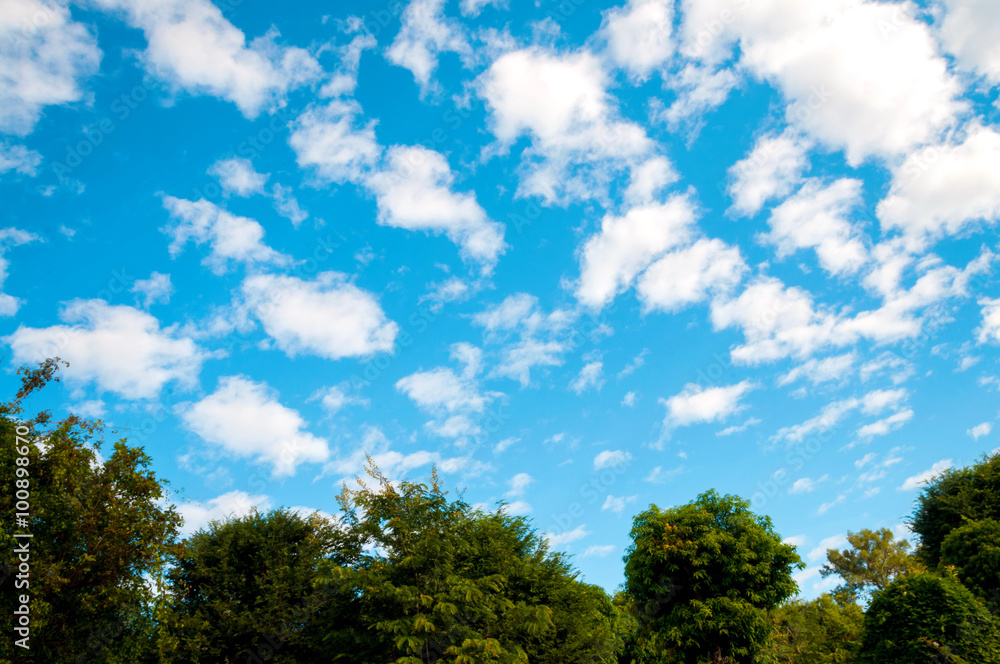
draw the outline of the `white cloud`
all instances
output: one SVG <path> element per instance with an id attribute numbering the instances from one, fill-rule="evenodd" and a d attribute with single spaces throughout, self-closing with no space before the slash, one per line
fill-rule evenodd
<path id="1" fill-rule="evenodd" d="M 754 216 L 771 199 L 787 197 L 800 182 L 809 164 L 808 153 L 812 146 L 810 141 L 793 130 L 787 130 L 780 134 L 769 134 L 758 137 L 750 153 L 743 159 L 735 163 L 729 170 L 730 183 L 728 190 L 733 199 L 732 211 L 747 216 Z"/>
<path id="2" fill-rule="evenodd" d="M 597 361 L 587 363 L 580 372 L 569 385 L 570 389 L 576 393 L 580 394 L 590 388 L 598 389 L 602 386 L 604 381 L 602 376 L 603 366 L 602 362 Z"/>
<path id="3" fill-rule="evenodd" d="M 863 411 L 868 414 L 877 414 L 889 408 L 896 408 L 900 403 L 908 398 L 909 392 L 904 387 L 892 390 L 874 390 L 867 393 L 863 399 Z"/>
<path id="4" fill-rule="evenodd" d="M 445 234 L 461 247 L 463 258 L 480 263 L 485 273 L 491 271 L 499 256 L 505 249 L 503 225 L 489 219 L 473 193 L 458 194 L 451 190 L 454 176 L 445 157 L 437 152 L 420 146 L 393 146 L 387 153 L 388 167 L 372 176 L 368 183 L 377 196 L 379 224 L 410 230 L 422 230 Z"/>
<path id="5" fill-rule="evenodd" d="M 675 468 L 666 470 L 661 466 L 655 466 L 644 479 L 644 481 L 656 484 L 661 484 L 666 482 L 683 473 L 685 469 L 683 465 Z"/>
<path id="6" fill-rule="evenodd" d="M 612 511 L 619 514 L 623 511 L 628 504 L 637 500 L 637 496 L 619 497 L 608 495 L 602 506 L 602 511 Z"/>
<path id="7" fill-rule="evenodd" d="M 797 480 L 788 488 L 788 493 L 793 495 L 795 494 L 810 493 L 814 491 L 818 485 L 828 479 L 828 475 L 825 475 L 815 480 L 808 477 L 804 477 Z"/>
<path id="8" fill-rule="evenodd" d="M 219 379 L 216 391 L 196 403 L 179 405 L 178 411 L 185 426 L 206 441 L 238 457 L 251 457 L 260 463 L 269 464 L 275 477 L 292 476 L 301 463 L 318 463 L 326 460 L 329 455 L 328 442 L 304 430 L 306 423 L 298 412 L 281 404 L 276 395 L 266 384 L 255 382 L 243 376 L 226 376 Z"/>
<path id="9" fill-rule="evenodd" d="M 820 265 L 828 272 L 837 275 L 856 273 L 868 260 L 868 252 L 858 230 L 849 218 L 853 210 L 861 206 L 863 202 L 861 180 L 842 178 L 827 185 L 816 179 L 808 180 L 796 194 L 782 203 L 773 210 L 768 220 L 770 232 L 761 237 L 776 246 L 778 258 L 783 258 L 800 249 L 815 248 Z"/>
<path id="10" fill-rule="evenodd" d="M 959 233 L 977 222 L 995 223 L 1000 217 L 1000 134 L 991 128 L 973 124 L 961 143 L 947 143 L 925 147 L 910 154 L 894 172 L 889 193 L 877 206 L 877 216 L 885 228 L 902 230 L 919 249 L 924 242 Z"/>
<path id="11" fill-rule="evenodd" d="M 704 67 L 688 64 L 679 72 L 666 76 L 665 85 L 676 92 L 677 98 L 668 108 L 663 109 L 658 102 L 651 103 L 652 113 L 651 120 L 665 122 L 671 131 L 676 131 L 686 124 L 690 125 L 688 143 L 692 142 L 703 125 L 707 114 L 722 104 L 727 98 L 729 93 L 737 84 L 739 79 L 731 69 L 726 67 L 716 70 L 711 67 Z"/>
<path id="12" fill-rule="evenodd" d="M 624 195 L 625 200 L 634 206 L 650 203 L 654 201 L 665 187 L 677 181 L 680 177 L 670 160 L 662 156 L 654 156 L 630 168 L 629 183 Z"/>
<path id="13" fill-rule="evenodd" d="M 847 497 L 847 493 L 840 493 L 834 500 L 827 502 L 821 504 L 817 510 L 816 514 L 821 516 L 834 507 L 844 502 Z"/>
<path id="14" fill-rule="evenodd" d="M 992 426 L 990 422 L 983 422 L 967 430 L 967 434 L 977 441 L 981 437 L 989 435 L 992 430 Z"/>
<path id="15" fill-rule="evenodd" d="M 391 480 L 400 479 L 412 470 L 433 464 L 443 473 L 451 474 L 459 473 L 467 479 L 492 469 L 490 465 L 475 460 L 468 456 L 445 457 L 436 451 L 419 450 L 406 454 L 391 449 L 390 442 L 379 428 L 369 426 L 362 431 L 361 440 L 351 443 L 351 453 L 332 460 L 324 466 L 324 474 L 333 473 L 343 476 L 343 482 L 362 472 L 367 463 L 366 454 L 370 455 L 382 472 Z"/>
<path id="16" fill-rule="evenodd" d="M 869 156 L 898 156 L 923 143 L 932 141 L 953 123 L 964 105 L 954 99 L 962 91 L 938 51 L 928 24 L 914 15 L 917 5 L 854 0 L 834 0 L 820 4 L 790 0 L 766 0 L 733 7 L 729 0 L 685 0 L 681 52 L 715 63 L 727 59 L 733 43 L 739 42 L 741 67 L 776 85 L 788 102 L 787 119 L 833 149 L 845 149 L 848 162 L 855 166 Z M 719 21 L 724 12 L 733 20 Z"/>
<path id="17" fill-rule="evenodd" d="M 8 171 L 13 170 L 23 175 L 34 176 L 38 166 L 42 159 L 41 154 L 36 151 L 27 149 L 24 145 L 11 145 L 4 143 L 0 143 L 0 175 Z"/>
<path id="18" fill-rule="evenodd" d="M 854 352 L 841 355 L 827 357 L 822 359 L 812 359 L 794 368 L 779 378 L 779 385 L 786 385 L 802 379 L 808 380 L 815 385 L 836 380 L 842 380 L 851 374 L 856 357 Z"/>
<path id="19" fill-rule="evenodd" d="M 983 298 L 978 301 L 982 308 L 982 323 L 977 329 L 977 338 L 979 343 L 996 342 L 1000 342 L 1000 298 L 993 299 Z"/>
<path id="20" fill-rule="evenodd" d="M 481 12 L 482 8 L 491 5 L 503 8 L 507 8 L 506 0 L 461 0 L 460 8 L 463 15 L 468 16 L 476 16 Z"/>
<path id="21" fill-rule="evenodd" d="M 807 559 L 812 562 L 815 562 L 826 557 L 827 550 L 832 549 L 839 549 L 849 544 L 846 536 L 839 534 L 825 538 L 818 543 L 818 545 L 807 554 Z"/>
<path id="22" fill-rule="evenodd" d="M 608 10 L 604 16 L 602 31 L 608 43 L 608 53 L 613 60 L 637 78 L 646 78 L 652 70 L 664 64 L 672 55 L 674 47 L 671 37 L 673 17 L 673 2 L 669 0 L 629 0 L 625 6 Z"/>
<path id="23" fill-rule="evenodd" d="M 842 345 L 853 339 L 835 332 L 836 317 L 827 311 L 816 311 L 810 294 L 797 287 L 786 287 L 778 279 L 771 277 L 758 277 L 735 299 L 717 299 L 712 302 L 711 319 L 716 330 L 737 326 L 743 329 L 745 343 L 730 351 L 734 361 L 751 364 L 779 359 L 789 356 L 808 356 L 828 345 Z"/>
<path id="24" fill-rule="evenodd" d="M 559 533 L 547 532 L 543 533 L 543 537 L 548 541 L 549 545 L 552 549 L 557 549 L 571 543 L 580 540 L 592 533 L 586 529 L 585 524 L 581 524 L 572 530 Z"/>
<path id="25" fill-rule="evenodd" d="M 296 228 L 305 220 L 309 217 L 308 212 L 302 210 L 297 200 L 292 194 L 292 188 L 283 186 L 276 183 L 272 189 L 272 194 L 275 210 L 284 217 L 289 219 Z"/>
<path id="26" fill-rule="evenodd" d="M 15 315 L 23 302 L 18 298 L 2 292 L 5 283 L 9 273 L 9 262 L 6 257 L 6 253 L 11 248 L 43 240 L 36 234 L 13 227 L 0 229 L 0 317 L 11 316 Z"/>
<path id="27" fill-rule="evenodd" d="M 661 204 L 650 204 L 630 209 L 624 216 L 618 217 L 609 214 L 601 221 L 601 231 L 586 241 L 580 255 L 581 275 L 576 291 L 577 298 L 584 304 L 593 308 L 600 308 L 630 286 L 634 278 L 660 255 L 673 247 L 685 244 L 692 235 L 695 218 L 693 205 L 687 195 L 678 195 Z"/>
<path id="28" fill-rule="evenodd" d="M 178 336 L 176 327 L 161 329 L 157 319 L 146 312 L 127 306 L 112 306 L 100 299 L 72 301 L 63 306 L 58 317 L 67 324 L 41 328 L 20 327 L 2 340 L 13 349 L 13 363 L 32 364 L 57 355 L 71 364 L 64 372 L 69 379 L 81 382 L 95 381 L 100 389 L 112 391 L 126 399 L 151 399 L 157 397 L 165 384 L 174 381 L 186 387 L 192 387 L 200 371 L 201 364 L 209 356 L 190 339 Z"/>
<path id="29" fill-rule="evenodd" d="M 507 482 L 510 488 L 505 495 L 507 497 L 518 497 L 523 495 L 528 487 L 535 481 L 528 473 L 521 473 L 515 475 Z"/>
<path id="30" fill-rule="evenodd" d="M 503 510 L 513 515 L 525 516 L 531 513 L 533 510 L 532 506 L 526 501 L 519 500 L 506 504 Z"/>
<path id="31" fill-rule="evenodd" d="M 632 456 L 630 452 L 619 450 L 604 450 L 595 456 L 592 468 L 596 471 L 611 468 L 618 470 L 628 466 L 632 460 Z"/>
<path id="32" fill-rule="evenodd" d="M 581 556 L 583 557 L 603 557 L 608 555 L 614 551 L 616 547 L 613 545 L 590 545 Z"/>
<path id="33" fill-rule="evenodd" d="M 309 108 L 292 123 L 292 132 L 289 138 L 289 145 L 295 150 L 298 165 L 303 168 L 312 168 L 320 180 L 337 183 L 351 182 L 358 183 L 366 181 L 372 174 L 382 152 L 374 131 L 375 121 L 369 121 L 365 126 L 359 126 L 358 119 L 363 113 L 359 104 L 353 100 L 332 100 L 327 105 Z"/>
<path id="34" fill-rule="evenodd" d="M 263 324 L 265 330 L 285 353 L 292 357 L 300 353 L 312 354 L 329 359 L 362 356 L 392 351 L 399 326 L 388 319 L 375 296 L 350 283 L 346 275 L 334 272 L 323 272 L 310 282 L 295 277 L 260 274 L 247 277 L 242 284 L 242 292 L 251 311 Z"/>
<path id="35" fill-rule="evenodd" d="M 460 411 L 482 412 L 488 401 L 478 390 L 474 383 L 455 374 L 451 369 L 441 367 L 427 371 L 417 372 L 400 379 L 396 384 L 396 388 L 405 394 L 421 407 L 433 412 L 441 412 L 450 413 Z"/>
<path id="36" fill-rule="evenodd" d="M 863 457 L 859 459 L 854 462 L 855 467 L 859 469 L 865 466 L 876 459 L 878 455 L 874 453 L 868 453 Z"/>
<path id="37" fill-rule="evenodd" d="M 485 328 L 487 340 L 505 342 L 500 361 L 490 374 L 517 379 L 523 387 L 531 384 L 531 372 L 535 367 L 556 366 L 563 364 L 563 354 L 572 347 L 572 336 L 576 331 L 569 326 L 577 319 L 577 313 L 558 309 L 546 315 L 538 306 L 536 297 L 523 293 L 518 293 L 507 297 L 501 303 L 473 316 L 474 324 Z M 602 333 L 602 328 L 598 327 L 592 334 Z"/>
<path id="38" fill-rule="evenodd" d="M 639 278 L 636 291 L 645 311 L 657 310 L 673 312 L 692 304 L 706 300 L 710 293 L 728 294 L 741 280 L 748 269 L 739 249 L 728 245 L 720 240 L 702 238 L 690 246 L 668 253 L 651 265 Z"/>
<path id="39" fill-rule="evenodd" d="M 898 489 L 905 491 L 917 489 L 952 467 L 952 459 L 944 459 L 933 464 L 931 468 L 923 472 L 908 478 L 903 483 Z"/>
<path id="40" fill-rule="evenodd" d="M 245 34 L 230 23 L 217 6 L 208 0 L 95 0 L 96 5 L 108 11 L 121 11 L 130 25 L 144 31 L 148 45 L 143 56 L 147 69 L 176 88 L 199 94 L 207 94 L 232 101 L 247 118 L 254 118 L 263 108 L 279 105 L 289 90 L 318 78 L 322 70 L 314 58 L 302 48 L 280 46 L 276 43 L 277 31 L 273 30 L 247 44 Z"/>
<path id="41" fill-rule="evenodd" d="M 354 394 L 350 393 L 350 389 L 346 382 L 339 385 L 331 386 L 318 390 L 310 396 L 309 401 L 315 400 L 319 400 L 324 409 L 330 413 L 335 414 L 341 410 L 344 406 L 351 405 L 366 405 L 369 403 L 367 399 L 360 398 Z"/>
<path id="42" fill-rule="evenodd" d="M 234 215 L 204 199 L 194 202 L 169 196 L 163 198 L 164 206 L 173 219 L 174 223 L 162 229 L 172 239 L 169 249 L 171 256 L 176 257 L 190 240 L 197 245 L 208 243 L 211 247 L 211 253 L 201 262 L 217 274 L 226 273 L 230 262 L 240 262 L 252 264 L 285 266 L 291 264 L 291 259 L 263 243 L 264 229 L 256 220 Z"/>
<path id="43" fill-rule="evenodd" d="M 454 52 L 464 55 L 471 55 L 471 49 L 464 36 L 459 24 L 445 18 L 443 14 L 445 0 L 411 0 L 401 16 L 401 28 L 392 44 L 385 53 L 390 62 L 409 69 L 423 92 L 431 86 L 430 78 L 437 66 L 438 56 L 441 52 Z"/>
<path id="44" fill-rule="evenodd" d="M 234 193 L 239 196 L 245 197 L 250 195 L 263 193 L 265 184 L 269 176 L 256 172 L 251 161 L 241 157 L 237 157 L 216 161 L 210 168 L 208 172 L 218 178 L 223 189 L 227 193 Z"/>
<path id="45" fill-rule="evenodd" d="M 940 30 L 945 48 L 955 55 L 959 65 L 968 70 L 976 72 L 985 77 L 994 84 L 1000 83 L 1000 45 L 995 36 L 1000 33 L 1000 6 L 991 0 L 943 0 L 946 8 Z"/>
<path id="46" fill-rule="evenodd" d="M 73 21 L 68 6 L 49 0 L 4 0 L 0 14 L 0 100 L 0 132 L 24 135 L 32 132 L 45 106 L 64 104 L 81 100 L 85 94 L 80 85 L 82 80 L 96 73 L 101 59 L 101 52 L 91 31 L 83 24 Z M 32 155 L 18 146 L 13 149 L 21 173 L 31 174 L 36 164 Z M 1 155 L 0 164 L 8 161 L 7 155 Z"/>
<path id="47" fill-rule="evenodd" d="M 617 109 L 606 91 L 607 75 L 597 57 L 585 51 L 560 55 L 535 47 L 506 53 L 497 58 L 479 79 L 479 93 L 488 103 L 492 130 L 502 148 L 509 148 L 523 133 L 532 136 L 531 146 L 523 153 L 518 194 L 524 196 L 541 196 L 546 202 L 564 204 L 574 200 L 601 198 L 605 195 L 611 173 L 634 164 L 648 154 L 654 145 L 640 125 L 619 119 Z"/>
<path id="48" fill-rule="evenodd" d="M 801 547 L 808 541 L 808 537 L 805 535 L 797 535 L 793 536 L 787 537 L 782 540 L 782 543 L 796 547 Z"/>
<path id="49" fill-rule="evenodd" d="M 802 442 L 806 437 L 812 434 L 825 432 L 837 424 L 849 413 L 858 408 L 861 404 L 860 400 L 853 398 L 833 402 L 824 407 L 819 414 L 800 424 L 781 428 L 771 439 L 777 441 L 786 440 L 792 443 Z"/>
<path id="50" fill-rule="evenodd" d="M 637 398 L 637 394 L 633 391 L 629 391 L 623 398 L 621 404 L 624 406 L 630 407 L 634 406 L 635 402 Z"/>
<path id="51" fill-rule="evenodd" d="M 874 359 L 867 362 L 860 367 L 858 374 L 864 383 L 874 376 L 887 372 L 892 382 L 898 385 L 909 379 L 915 372 L 913 365 L 906 360 L 888 351 L 886 351 Z"/>
<path id="52" fill-rule="evenodd" d="M 473 316 L 474 322 L 490 333 L 515 329 L 533 315 L 539 302 L 535 296 L 525 293 L 516 293 L 505 298 L 501 303 Z"/>
<path id="53" fill-rule="evenodd" d="M 712 422 L 724 419 L 746 408 L 739 400 L 755 387 L 748 379 L 734 385 L 703 388 L 695 384 L 687 384 L 682 392 L 667 399 L 661 399 L 660 402 L 666 406 L 667 412 L 663 425 L 668 429 L 699 423 Z"/>
<path id="54" fill-rule="evenodd" d="M 271 509 L 271 499 L 265 494 L 252 495 L 242 491 L 236 490 L 221 495 L 214 498 L 202 501 L 188 501 L 177 505 L 177 509 L 183 519 L 183 524 L 180 533 L 182 537 L 187 537 L 205 528 L 213 521 L 223 521 L 234 518 L 240 518 L 248 515 L 255 509 L 259 511 L 265 511 Z"/>
<path id="55" fill-rule="evenodd" d="M 169 274 L 165 274 L 153 271 L 148 279 L 140 280 L 136 280 L 132 286 L 131 291 L 143 297 L 143 302 L 142 306 L 147 309 L 153 304 L 160 303 L 167 304 L 174 291 Z"/>
<path id="56" fill-rule="evenodd" d="M 884 435 L 898 429 L 912 419 L 914 412 L 910 409 L 906 409 L 895 413 L 887 417 L 867 425 L 861 427 L 858 431 L 858 436 L 862 438 L 869 438 Z"/>
<path id="57" fill-rule="evenodd" d="M 730 426 L 717 432 L 716 435 L 722 437 L 732 435 L 744 431 L 751 426 L 755 426 L 763 421 L 758 418 L 752 417 L 746 420 L 743 424 Z"/>
<path id="58" fill-rule="evenodd" d="M 428 422 L 427 426 L 439 436 L 461 439 L 481 433 L 481 428 L 476 422 L 492 400 L 503 395 L 498 392 L 482 393 L 475 379 L 482 366 L 482 350 L 465 342 L 452 345 L 451 358 L 466 365 L 459 376 L 452 369 L 441 367 L 426 371 L 419 371 L 397 381 L 396 389 L 405 394 L 421 408 L 435 416 L 435 420 Z"/>

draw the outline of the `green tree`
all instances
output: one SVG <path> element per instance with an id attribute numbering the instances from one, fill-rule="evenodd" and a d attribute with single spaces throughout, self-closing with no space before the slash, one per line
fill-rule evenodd
<path id="1" fill-rule="evenodd" d="M 0 646 L 0 660 L 52 664 L 94 662 L 140 662 L 153 656 L 153 610 L 155 599 L 145 579 L 158 574 L 181 520 L 173 507 L 163 507 L 164 485 L 149 468 L 150 459 L 141 448 L 128 446 L 124 439 L 115 442 L 110 457 L 102 459 L 103 423 L 71 416 L 55 423 L 47 410 L 26 418 L 23 401 L 58 378 L 59 359 L 49 359 L 34 369 L 20 369 L 22 384 L 13 400 L 0 406 L 0 508 L 2 512 L 3 609 L 8 627 Z M 22 594 L 30 595 L 30 651 L 14 646 L 12 616 Z M 17 508 L 15 486 L 30 493 L 27 523 L 21 527 L 14 519 Z M 27 541 L 29 574 L 19 579 L 19 555 L 12 552 Z M 14 538 L 15 532 L 30 533 L 33 538 Z"/>
<path id="2" fill-rule="evenodd" d="M 838 601 L 828 593 L 812 601 L 792 601 L 776 609 L 771 615 L 775 630 L 774 659 L 780 664 L 849 664 L 855 660 L 862 639 L 864 615 L 860 606 L 852 601 Z"/>
<path id="3" fill-rule="evenodd" d="M 633 542 L 625 557 L 625 589 L 636 607 L 639 626 L 637 645 L 639 662 L 675 662 L 737 664 L 753 661 L 769 650 L 774 630 L 766 613 L 793 595 L 798 589 L 791 575 L 794 569 L 804 567 L 792 546 L 782 543 L 769 518 L 751 513 L 749 501 L 708 491 L 689 504 L 663 510 L 654 505 L 635 517 L 631 534 Z"/>
<path id="4" fill-rule="evenodd" d="M 941 546 L 941 565 L 954 567 L 961 582 L 986 603 L 988 608 L 995 613 L 1000 613 L 1000 522 L 992 519 L 985 519 L 977 521 L 969 521 L 963 525 L 952 530 L 945 538 Z"/>
<path id="5" fill-rule="evenodd" d="M 867 664 L 925 664 L 932 662 L 955 664 L 995 664 L 1000 661 L 1000 633 L 992 615 L 977 598 L 954 578 L 924 572 L 900 576 L 884 590 L 876 594 L 865 616 L 864 633 L 859 660 Z"/>
<path id="6" fill-rule="evenodd" d="M 884 589 L 897 576 L 918 570 L 920 566 L 909 552 L 910 546 L 906 539 L 896 540 L 891 529 L 884 528 L 877 531 L 866 529 L 856 532 L 849 532 L 847 538 L 851 547 L 843 550 L 829 549 L 827 553 L 827 562 L 819 572 L 824 578 L 833 575 L 840 576 L 844 582 L 837 590 L 852 599 L 869 600 L 873 592 Z"/>
<path id="7" fill-rule="evenodd" d="M 461 500 L 449 500 L 434 471 L 429 485 L 405 481 L 393 485 L 370 463 L 368 470 L 378 486 L 344 489 L 339 497 L 343 528 L 339 536 L 340 559 L 329 564 L 323 583 L 356 600 L 355 610 L 369 630 L 355 648 L 359 661 L 407 664 L 442 661 L 466 664 L 529 662 L 533 664 L 563 664 L 615 662 L 614 607 L 602 589 L 581 583 L 563 555 L 551 552 L 525 519 L 501 510 L 481 513 Z"/>
<path id="8" fill-rule="evenodd" d="M 348 642 L 336 643 L 333 638 L 345 636 L 354 622 L 344 601 L 325 590 L 314 589 L 320 563 L 332 555 L 335 527 L 317 513 L 306 519 L 285 509 L 212 523 L 183 542 L 178 548 L 167 578 L 172 602 L 161 618 L 164 624 L 163 651 L 168 661 L 222 664 L 253 661 L 313 663 L 333 661 L 326 653 L 332 648 L 350 652 Z M 324 645 L 324 635 L 332 636 Z"/>
<path id="9" fill-rule="evenodd" d="M 929 567 L 936 567 L 941 562 L 942 546 L 949 533 L 971 521 L 990 519 L 1000 522 L 1000 453 L 989 456 L 984 456 L 980 462 L 966 468 L 949 470 L 923 488 L 911 519 L 911 529 L 921 537 L 917 555 Z"/>

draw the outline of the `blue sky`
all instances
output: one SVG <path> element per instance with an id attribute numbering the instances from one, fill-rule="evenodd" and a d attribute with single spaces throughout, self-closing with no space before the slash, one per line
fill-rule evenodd
<path id="1" fill-rule="evenodd" d="M 189 532 L 225 515 L 278 506 L 335 512 L 334 493 L 362 469 L 366 451 L 392 479 L 426 477 L 433 463 L 467 501 L 528 515 L 556 548 L 569 552 L 587 580 L 613 590 L 620 582 L 631 517 L 646 506 L 683 504 L 709 488 L 746 497 L 797 547 L 809 566 L 797 576 L 806 597 L 831 586 L 817 575 L 826 547 L 841 545 L 849 528 L 903 527 L 921 483 L 947 467 L 967 465 L 997 447 L 1000 311 L 996 274 L 1000 181 L 998 109 L 1000 6 L 990 0 L 908 3 L 775 0 L 633 0 L 625 4 L 488 0 L 269 4 L 199 0 L 8 0 L 0 13 L 0 197 L 0 332 L 8 394 L 16 387 L 15 367 L 57 355 L 70 362 L 63 382 L 31 405 L 100 418 L 152 455 L 157 473 L 171 482 Z"/>

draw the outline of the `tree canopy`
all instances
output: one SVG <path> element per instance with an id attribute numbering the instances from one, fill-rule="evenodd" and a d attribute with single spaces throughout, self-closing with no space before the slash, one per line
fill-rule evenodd
<path id="1" fill-rule="evenodd" d="M 0 508 L 5 516 L 1 534 L 4 570 L 13 570 L 19 563 L 13 548 L 28 541 L 30 571 L 23 586 L 13 588 L 15 576 L 5 574 L 3 600 L 7 624 L 13 615 L 15 598 L 26 592 L 30 597 L 30 650 L 18 649 L 16 660 L 55 664 L 66 662 L 137 662 L 149 647 L 146 629 L 150 624 L 153 598 L 145 577 L 157 575 L 179 528 L 180 517 L 172 507 L 163 507 L 164 484 L 149 468 L 152 459 L 140 448 L 129 446 L 124 439 L 115 441 L 109 457 L 104 457 L 103 423 L 71 416 L 54 423 L 46 410 L 26 419 L 23 402 L 56 378 L 57 358 L 21 372 L 22 384 L 13 400 L 0 406 L 0 484 L 6 488 L 0 494 Z M 15 507 L 15 479 L 30 493 L 27 525 L 19 528 L 14 519 Z M 0 660 L 14 658 L 13 638 L 4 638 L 0 647 Z M 14 531 L 30 532 L 32 538 L 15 540 Z M 17 462 L 26 457 L 27 465 Z"/>
<path id="2" fill-rule="evenodd" d="M 902 574 L 918 570 L 920 566 L 909 552 L 910 546 L 906 540 L 896 540 L 892 531 L 888 527 L 875 531 L 866 529 L 856 532 L 849 532 L 847 538 L 851 547 L 843 550 L 830 549 L 827 553 L 827 562 L 821 569 L 820 573 L 824 578 L 833 575 L 839 576 L 844 582 L 838 590 L 853 599 L 868 600 L 874 592 L 885 589 L 893 579 Z"/>
<path id="3" fill-rule="evenodd" d="M 924 664 L 938 661 L 953 664 L 995 664 L 1000 661 L 1000 633 L 993 617 L 976 597 L 951 576 L 925 572 L 901 576 L 875 596 L 865 616 L 864 626 L 865 630 L 860 653 L 860 661 L 866 664 Z"/>
<path id="4" fill-rule="evenodd" d="M 990 519 L 1000 522 L 1000 454 L 993 454 L 968 467 L 948 470 L 923 488 L 917 500 L 917 505 L 911 518 L 911 529 L 921 537 L 917 555 L 928 566 L 936 566 L 941 560 L 942 546 L 949 533 L 971 521 Z"/>
<path id="5" fill-rule="evenodd" d="M 707 491 L 690 504 L 663 510 L 654 505 L 635 517 L 631 534 L 633 542 L 625 557 L 625 589 L 639 610 L 638 650 L 646 661 L 725 662 L 752 662 L 770 646 L 773 630 L 766 614 L 797 591 L 792 571 L 803 566 L 793 547 L 783 543 L 768 517 L 752 514 L 749 502 L 734 496 Z"/>

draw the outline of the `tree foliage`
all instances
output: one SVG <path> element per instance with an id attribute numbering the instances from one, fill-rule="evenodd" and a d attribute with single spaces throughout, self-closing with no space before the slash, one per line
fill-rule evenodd
<path id="1" fill-rule="evenodd" d="M 1000 522 L 992 519 L 985 519 L 977 521 L 969 521 L 950 532 L 945 538 L 941 546 L 941 565 L 954 568 L 960 581 L 971 591 L 983 600 L 993 613 L 1000 614 Z"/>
<path id="2" fill-rule="evenodd" d="M 847 538 L 851 547 L 843 550 L 831 549 L 827 551 L 827 562 L 819 572 L 824 578 L 833 575 L 839 576 L 844 582 L 838 590 L 852 599 L 869 600 L 873 592 L 884 589 L 897 576 L 918 570 L 920 566 L 909 552 L 910 546 L 906 539 L 896 540 L 892 531 L 886 527 L 877 531 L 866 529 L 856 532 L 849 532 Z"/>
<path id="3" fill-rule="evenodd" d="M 1000 522 L 1000 454 L 984 457 L 979 463 L 960 469 L 951 469 L 924 487 L 917 500 L 917 505 L 911 520 L 911 529 L 921 537 L 917 555 L 929 568 L 938 565 L 941 559 L 942 546 L 949 533 L 971 521 L 990 519 Z"/>
<path id="4" fill-rule="evenodd" d="M 615 661 L 614 608 L 602 589 L 581 583 L 563 555 L 552 552 L 525 519 L 501 511 L 477 512 L 462 500 L 449 500 L 434 472 L 429 485 L 404 481 L 395 486 L 371 464 L 368 471 L 378 485 L 343 490 L 339 498 L 344 526 L 338 538 L 339 559 L 329 564 L 320 583 L 355 599 L 354 610 L 369 630 L 356 645 L 357 661 L 408 664 L 443 661 L 465 664 L 507 663 L 568 664 Z"/>
<path id="5" fill-rule="evenodd" d="M 330 662 L 327 652 L 333 644 L 324 644 L 323 637 L 329 631 L 345 632 L 354 621 L 344 609 L 346 603 L 331 593 L 315 590 L 314 583 L 320 564 L 333 552 L 334 526 L 317 513 L 305 518 L 286 510 L 275 510 L 265 514 L 256 513 L 211 524 L 182 543 L 173 557 L 173 565 L 167 576 L 171 604 L 161 617 L 166 629 L 161 649 L 168 660 L 178 662 L 231 663 L 252 661 L 254 656 L 270 662 Z"/>
<path id="6" fill-rule="evenodd" d="M 876 594 L 865 616 L 864 626 L 865 630 L 860 653 L 860 661 L 866 664 L 925 664 L 929 661 L 956 664 L 995 664 L 1000 661 L 1000 635 L 993 617 L 976 597 L 952 577 L 924 572 L 902 576 L 894 581 L 883 591 Z"/>
<path id="7" fill-rule="evenodd" d="M 668 661 L 749 663 L 769 648 L 773 630 L 766 613 L 797 592 L 792 571 L 803 566 L 793 547 L 782 542 L 768 518 L 752 514 L 748 500 L 708 491 L 687 505 L 663 510 L 654 505 L 634 518 L 631 536 L 633 541 L 626 554 L 625 589 L 638 610 L 639 630 L 637 644 L 640 662 Z"/>
<path id="8" fill-rule="evenodd" d="M 839 602 L 828 593 L 812 601 L 792 601 L 776 609 L 771 615 L 775 630 L 775 641 L 772 653 L 777 664 L 849 664 L 854 661 L 861 642 L 864 615 L 860 606 L 853 601 Z"/>
<path id="9" fill-rule="evenodd" d="M 143 576 L 157 574 L 175 536 L 181 519 L 172 507 L 163 507 L 164 485 L 149 468 L 152 459 L 140 448 L 128 446 L 124 440 L 116 441 L 108 459 L 102 457 L 103 423 L 71 416 L 53 423 L 47 410 L 25 420 L 23 401 L 57 378 L 58 359 L 42 362 L 37 369 L 21 369 L 22 384 L 13 400 L 0 406 L 0 508 L 5 516 L 0 545 L 4 553 L 3 608 L 8 626 L 19 595 L 30 594 L 30 650 L 14 649 L 12 625 L 0 646 L 0 660 L 52 664 L 67 662 L 136 662 L 151 654 L 149 634 L 153 597 Z M 26 527 L 16 527 L 14 480 L 26 481 L 30 507 Z M 12 537 L 16 531 L 32 533 L 28 540 L 30 572 L 23 580 L 13 574 L 19 562 L 13 548 L 26 542 Z M 17 459 L 28 458 L 26 467 Z"/>

